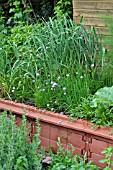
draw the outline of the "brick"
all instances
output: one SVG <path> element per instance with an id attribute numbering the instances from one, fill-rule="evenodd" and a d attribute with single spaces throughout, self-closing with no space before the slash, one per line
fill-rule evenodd
<path id="1" fill-rule="evenodd" d="M 17 115 L 16 116 L 16 122 L 17 126 L 21 126 L 20 125 L 22 122 L 22 117 Z"/>
<path id="2" fill-rule="evenodd" d="M 58 146 L 56 141 L 50 140 L 50 148 L 52 149 L 53 153 L 57 153 L 58 149 Z M 66 144 L 62 144 L 62 148 L 66 149 L 64 148 L 66 148 Z"/>
<path id="3" fill-rule="evenodd" d="M 85 147 L 85 142 L 83 140 L 83 134 L 81 133 L 77 133 L 74 131 L 68 131 L 68 142 L 67 140 L 68 143 L 73 145 L 73 147 L 80 149 L 84 149 Z"/>
<path id="4" fill-rule="evenodd" d="M 50 144 L 49 139 L 45 138 L 41 136 L 39 136 L 40 141 L 41 139 L 40 148 L 46 149 L 45 150 L 45 151 L 49 151 L 49 146 Z"/>
<path id="5" fill-rule="evenodd" d="M 106 167 L 107 165 L 108 164 L 103 164 L 98 161 L 105 159 L 103 158 L 106 158 L 102 155 L 97 154 L 93 153 L 92 154 L 92 155 L 90 159 L 88 159 L 88 161 L 92 161 L 93 163 L 94 164 L 99 167 L 102 168 Z"/>
<path id="6" fill-rule="evenodd" d="M 67 129 L 65 128 L 61 128 L 57 126 L 51 126 L 50 140 L 56 141 L 57 142 L 58 141 L 58 137 L 60 137 L 60 139 L 61 143 L 66 144 L 67 142 Z"/>
<path id="7" fill-rule="evenodd" d="M 91 154 L 92 152 L 95 153 L 100 154 L 101 156 L 101 152 L 109 146 L 107 142 L 101 140 L 95 139 L 93 137 L 92 142 L 93 143 L 89 143 L 89 147 Z"/>
<path id="8" fill-rule="evenodd" d="M 40 127 L 41 132 L 40 136 L 41 136 L 48 139 L 50 138 L 50 125 L 46 123 L 41 122 Z"/>

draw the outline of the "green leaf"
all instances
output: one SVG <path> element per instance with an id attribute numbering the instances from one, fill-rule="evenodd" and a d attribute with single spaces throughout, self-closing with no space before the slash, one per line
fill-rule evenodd
<path id="1" fill-rule="evenodd" d="M 100 89 L 95 93 L 94 98 L 92 102 L 92 107 L 98 107 L 96 106 L 100 103 L 103 103 L 106 107 L 113 106 L 113 86 L 111 87 L 105 87 Z"/>
<path id="2" fill-rule="evenodd" d="M 106 163 L 106 160 L 101 160 L 98 162 L 102 163 Z"/>

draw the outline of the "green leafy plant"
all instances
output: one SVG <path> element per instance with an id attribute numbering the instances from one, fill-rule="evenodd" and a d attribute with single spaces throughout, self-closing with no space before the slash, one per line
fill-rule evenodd
<path id="1" fill-rule="evenodd" d="M 71 116 L 75 116 L 74 117 L 88 120 L 94 123 L 95 123 L 95 127 L 98 127 L 99 125 L 106 126 L 113 126 L 113 109 L 112 92 L 113 88 L 111 87 L 105 87 L 100 89 L 93 95 L 87 98 L 82 100 L 82 101 L 75 109 L 71 110 Z"/>
<path id="2" fill-rule="evenodd" d="M 26 117 L 27 116 L 23 115 L 22 123 L 19 128 L 15 123 L 15 117 L 11 114 L 10 113 L 10 118 L 7 117 L 7 114 L 5 110 L 0 116 L 0 151 L 1 149 L 0 156 L 0 168 L 3 169 L 8 169 L 13 170 L 13 169 L 17 170 L 32 169 L 37 169 L 41 170 L 42 165 L 41 164 L 41 157 L 39 156 L 37 156 L 37 151 L 39 147 L 40 142 L 38 138 L 39 134 L 39 129 L 38 120 L 37 123 L 37 133 L 38 134 L 34 135 L 32 143 L 28 143 L 29 139 L 29 132 L 30 134 L 29 126 L 27 126 L 26 121 Z"/>
<path id="3" fill-rule="evenodd" d="M 111 147 L 109 147 L 102 151 L 102 154 L 105 154 L 105 159 L 99 161 L 99 162 L 104 163 L 108 164 L 107 165 L 104 169 L 105 170 L 112 170 L 111 166 L 113 166 L 113 161 L 111 159 L 113 156 L 113 148 Z"/>
<path id="4" fill-rule="evenodd" d="M 65 148 L 64 150 L 60 142 L 60 137 L 58 140 L 58 150 L 57 154 L 54 155 L 53 153 L 51 156 L 51 167 L 50 165 L 49 170 L 70 170 L 68 169 L 73 170 L 77 169 L 82 170 L 87 170 L 89 169 L 94 170 L 98 170 L 98 166 L 97 168 L 96 166 L 91 164 L 91 162 L 87 163 L 86 162 L 85 163 L 86 159 L 84 154 L 84 158 L 82 158 L 78 155 L 75 155 L 73 158 L 72 155 L 73 151 L 74 151 L 72 146 L 71 145 L 72 149 L 73 150 L 69 150 L 67 147 L 67 149 Z"/>
<path id="5" fill-rule="evenodd" d="M 70 16 L 71 16 L 72 12 L 72 4 L 71 0 L 66 0 L 68 1 L 63 0 L 59 0 L 54 8 L 54 13 L 56 16 L 57 17 L 62 17 L 63 15 Z"/>
<path id="6" fill-rule="evenodd" d="M 25 5 L 25 10 L 22 6 L 21 8 L 22 4 L 23 3 L 19 0 L 13 1 L 9 0 L 8 3 L 10 4 L 10 8 L 9 13 L 13 15 L 10 17 L 9 18 L 7 22 L 9 24 L 11 24 L 12 21 L 14 24 L 22 24 L 22 22 L 27 22 L 25 23 L 29 22 L 30 18 L 29 14 L 32 12 L 32 11 L 29 5 L 23 1 Z"/>
<path id="7" fill-rule="evenodd" d="M 97 107 L 98 103 L 102 103 L 105 107 L 110 108 L 108 107 L 113 106 L 113 86 L 111 87 L 105 87 L 100 89 L 95 93 L 94 98 L 92 102 L 92 107 Z"/>

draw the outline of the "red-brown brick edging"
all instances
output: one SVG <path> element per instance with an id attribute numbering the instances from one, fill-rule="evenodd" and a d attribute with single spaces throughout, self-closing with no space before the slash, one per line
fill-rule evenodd
<path id="1" fill-rule="evenodd" d="M 80 154 L 82 157 L 86 152 L 87 154 L 87 160 L 93 160 L 96 165 L 102 167 L 106 165 L 104 163 L 104 165 L 99 163 L 99 160 L 104 158 L 104 155 L 101 154 L 102 150 L 103 150 L 108 147 L 111 146 L 113 147 L 113 136 L 111 132 L 113 131 L 113 128 L 104 128 L 100 127 L 94 131 L 93 124 L 83 120 L 75 120 L 73 121 L 72 119 L 65 115 L 60 115 L 60 114 L 35 108 L 35 107 L 19 103 L 16 103 L 12 101 L 0 99 L 0 109 L 1 111 L 5 109 L 8 111 L 12 111 L 12 112 L 16 117 L 17 126 L 18 125 L 20 125 L 22 116 L 24 114 L 24 110 L 26 110 L 27 119 L 27 123 L 30 124 L 31 130 L 29 135 L 32 141 L 32 137 L 36 132 L 35 123 L 35 119 L 38 118 L 40 122 L 41 132 L 40 136 L 41 142 L 41 147 L 43 147 L 48 151 L 50 146 L 53 150 L 55 154 L 57 150 L 57 145 L 58 137 L 61 137 L 61 142 L 64 148 L 68 146 L 69 148 L 68 144 L 72 144 L 75 149 L 74 154 Z"/>

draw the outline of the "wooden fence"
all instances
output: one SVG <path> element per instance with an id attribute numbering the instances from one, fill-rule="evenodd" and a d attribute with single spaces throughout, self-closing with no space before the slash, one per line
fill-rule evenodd
<path id="1" fill-rule="evenodd" d="M 100 32 L 105 35 L 108 34 L 108 29 L 107 24 L 108 18 L 106 17 L 110 16 L 113 17 L 113 0 L 72 0 L 73 2 L 73 17 L 74 21 L 79 22 L 81 17 L 84 16 L 84 22 L 87 26 L 91 25 L 95 26 L 96 29 Z"/>

